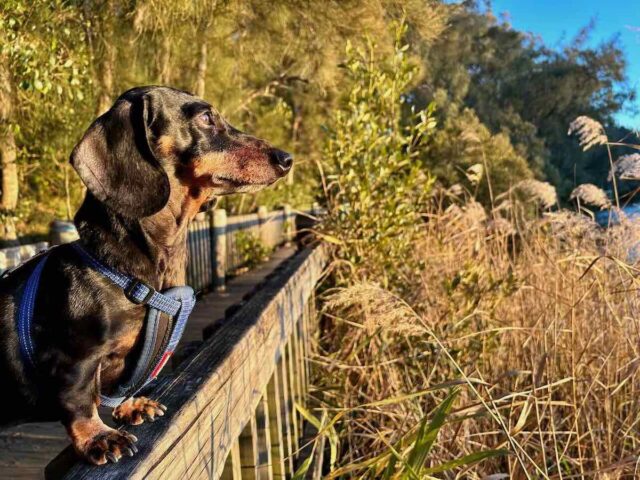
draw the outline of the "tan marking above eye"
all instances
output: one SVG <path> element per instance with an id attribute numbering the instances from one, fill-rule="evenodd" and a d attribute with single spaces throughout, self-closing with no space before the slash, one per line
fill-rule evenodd
<path id="1" fill-rule="evenodd" d="M 175 142 L 174 138 L 168 135 L 164 135 L 159 137 L 157 141 L 157 152 L 162 156 L 169 156 L 175 153 Z"/>

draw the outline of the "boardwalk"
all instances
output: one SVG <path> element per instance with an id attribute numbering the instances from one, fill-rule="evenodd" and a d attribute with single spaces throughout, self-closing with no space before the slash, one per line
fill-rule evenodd
<path id="1" fill-rule="evenodd" d="M 39 423 L 19 426 L 0 432 L 0 478 L 23 479 L 44 478 L 44 467 L 70 443 L 60 423 Z M 214 332 L 216 320 L 223 318 L 228 308 L 240 305 L 256 288 L 271 273 L 285 260 L 295 252 L 295 247 L 283 247 L 273 253 L 269 261 L 244 274 L 228 280 L 225 292 L 213 292 L 201 297 L 193 312 L 181 343 L 181 347 L 174 358 L 179 361 L 192 349 L 196 348 L 203 339 L 203 331 L 210 333 Z M 110 411 L 105 411 L 103 417 L 109 420 Z"/>

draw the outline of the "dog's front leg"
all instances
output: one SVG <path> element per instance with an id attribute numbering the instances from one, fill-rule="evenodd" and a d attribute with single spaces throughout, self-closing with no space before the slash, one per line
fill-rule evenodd
<path id="1" fill-rule="evenodd" d="M 100 465 L 110 461 L 115 463 L 124 455 L 132 456 L 137 450 L 134 444 L 136 437 L 124 431 L 111 428 L 104 424 L 98 414 L 97 408 L 99 404 L 99 375 L 100 361 L 86 361 L 69 366 L 63 377 L 66 381 L 66 386 L 60 390 L 59 397 L 63 415 L 62 422 L 71 438 L 75 450 L 80 455 L 93 464 Z"/>

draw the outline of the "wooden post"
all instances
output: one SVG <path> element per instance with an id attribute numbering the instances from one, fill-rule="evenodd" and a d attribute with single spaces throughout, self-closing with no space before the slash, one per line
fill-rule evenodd
<path id="1" fill-rule="evenodd" d="M 225 291 L 225 284 L 227 265 L 226 267 L 227 247 L 226 231 L 227 225 L 227 217 L 226 210 L 222 209 L 216 209 L 213 214 L 212 220 L 213 240 L 214 252 L 213 256 L 215 263 L 214 286 L 217 291 Z"/>
<path id="2" fill-rule="evenodd" d="M 256 409 L 256 422 L 258 454 L 257 459 L 257 472 L 259 480 L 273 480 L 271 448 L 271 442 L 269 416 L 269 409 L 267 397 L 263 395 Z"/>
<path id="3" fill-rule="evenodd" d="M 224 469 L 220 478 L 222 480 L 242 480 L 242 473 L 241 469 L 240 452 L 239 441 L 237 438 L 233 443 L 232 448 L 227 457 L 225 464 Z"/>
<path id="4" fill-rule="evenodd" d="M 280 359 L 276 366 L 275 375 L 278 381 L 278 385 L 280 389 L 280 396 L 281 416 L 283 423 L 283 434 L 285 462 L 285 467 L 290 477 L 294 472 L 294 457 L 293 453 L 295 449 L 294 440 L 293 423 L 291 419 L 292 412 L 291 407 L 292 403 L 290 394 L 288 378 L 288 371 L 286 359 L 286 352 L 283 347 Z"/>
<path id="5" fill-rule="evenodd" d="M 285 465 L 285 449 L 283 431 L 284 427 L 283 423 L 281 403 L 278 366 L 276 365 L 275 371 L 271 377 L 267 386 L 267 397 L 269 425 L 269 433 L 271 444 L 271 457 L 273 478 L 276 480 L 286 478 Z"/>
<path id="6" fill-rule="evenodd" d="M 8 270 L 18 266 L 22 261 L 20 253 L 20 247 L 9 247 L 2 250 L 2 255 L 1 260 L 0 270 Z"/>
<path id="7" fill-rule="evenodd" d="M 283 205 L 283 232 L 284 242 L 285 246 L 290 246 L 292 241 L 295 237 L 295 220 L 292 214 L 292 207 L 288 204 Z"/>
<path id="8" fill-rule="evenodd" d="M 296 352 L 298 360 L 298 364 L 299 370 L 297 375 L 300 381 L 300 386 L 301 402 L 304 406 L 306 403 L 307 383 L 305 350 L 304 347 L 304 340 L 302 328 L 303 319 L 301 318 L 294 327 L 294 340 L 297 348 Z M 307 309 L 305 307 L 303 315 L 305 314 Z"/>
<path id="9" fill-rule="evenodd" d="M 286 356 L 286 362 L 288 370 L 289 403 L 290 422 L 292 423 L 293 437 L 293 444 L 294 450 L 297 450 L 302 437 L 302 433 L 299 429 L 298 417 L 299 415 L 294 403 L 299 402 L 296 374 L 296 360 L 294 356 L 294 351 L 292 337 L 290 336 L 285 348 Z"/>
<path id="10" fill-rule="evenodd" d="M 292 387 L 295 393 L 294 398 L 297 403 L 303 405 L 304 403 L 301 383 L 300 360 L 297 330 L 297 324 L 294 324 L 288 343 L 291 361 L 292 374 Z M 299 434 L 298 441 L 299 443 L 303 437 L 303 417 L 294 406 L 294 420 L 296 423 Z"/>
<path id="11" fill-rule="evenodd" d="M 268 229 L 267 223 L 268 221 L 268 209 L 264 206 L 259 206 L 257 212 L 259 224 L 259 238 L 261 242 L 264 246 L 269 246 Z"/>
<path id="12" fill-rule="evenodd" d="M 256 418 L 254 414 L 244 428 L 239 438 L 239 448 L 242 477 L 243 480 L 258 480 L 258 444 Z"/>
<path id="13" fill-rule="evenodd" d="M 6 252 L 2 250 L 0 250 L 0 274 L 5 271 L 9 269 L 9 263 L 8 261 Z"/>

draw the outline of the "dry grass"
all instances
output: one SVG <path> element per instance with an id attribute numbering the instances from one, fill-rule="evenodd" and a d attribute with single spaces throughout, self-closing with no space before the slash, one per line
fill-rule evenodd
<path id="1" fill-rule="evenodd" d="M 583 150 L 584 151 L 588 150 L 593 147 L 599 145 L 605 145 L 609 142 L 604 128 L 601 123 L 587 116 L 579 116 L 571 123 L 568 132 L 569 135 L 576 135 Z"/>
<path id="2" fill-rule="evenodd" d="M 622 180 L 640 180 L 640 154 L 635 153 L 621 156 L 614 163 L 613 169 L 616 175 Z M 613 177 L 612 172 L 609 172 L 608 181 L 611 181 Z"/>
<path id="3" fill-rule="evenodd" d="M 326 294 L 326 323 L 318 357 L 317 396 L 324 408 L 350 412 L 338 422 L 342 436 L 342 475 L 363 478 L 381 478 L 376 462 L 397 442 L 415 430 L 416 425 L 444 396 L 428 390 L 436 385 L 458 379 L 466 385 L 428 460 L 433 465 L 488 448 L 508 448 L 512 454 L 439 475 L 449 478 L 512 478 L 637 478 L 640 443 L 640 302 L 637 285 L 637 270 L 624 261 L 640 237 L 638 228 L 628 222 L 602 231 L 585 216 L 561 210 L 526 222 L 515 206 L 487 215 L 473 203 L 428 211 L 422 238 L 413 253 L 422 265 L 410 298 L 400 299 L 370 281 Z"/>
<path id="4" fill-rule="evenodd" d="M 584 205 L 600 209 L 611 208 L 611 202 L 606 193 L 600 188 L 592 184 L 581 184 L 572 191 L 569 198 L 570 200 L 574 200 L 578 203 L 578 207 Z"/>

